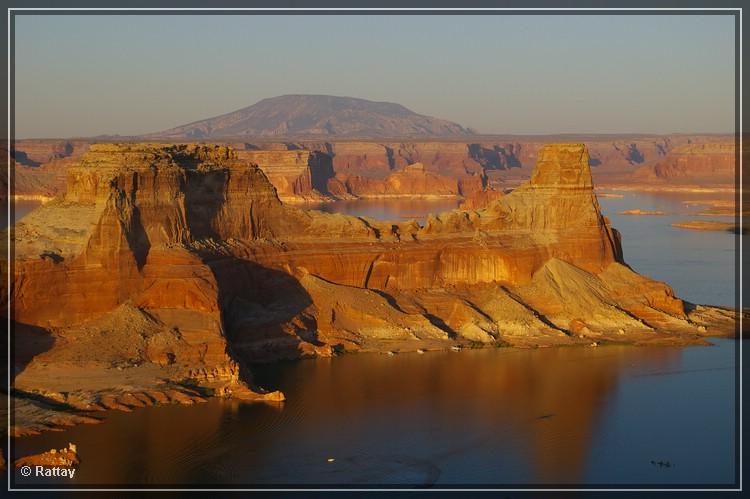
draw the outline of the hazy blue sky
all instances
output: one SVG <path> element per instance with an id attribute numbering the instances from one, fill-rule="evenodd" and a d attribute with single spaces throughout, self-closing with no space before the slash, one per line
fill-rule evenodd
<path id="1" fill-rule="evenodd" d="M 292 93 L 329 94 L 398 102 L 417 112 L 449 119 L 486 133 L 635 132 L 733 132 L 734 123 L 734 21 L 732 16 L 527 16 L 505 15 L 479 16 L 41 16 L 18 15 L 16 19 L 16 132 L 17 138 L 87 136 L 102 134 L 137 134 L 163 129 L 246 107 L 263 98 Z"/>

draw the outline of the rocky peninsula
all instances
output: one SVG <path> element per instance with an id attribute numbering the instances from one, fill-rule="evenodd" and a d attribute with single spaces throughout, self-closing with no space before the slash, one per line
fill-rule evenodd
<path id="1" fill-rule="evenodd" d="M 706 335 L 734 336 L 736 311 L 682 302 L 668 285 L 635 273 L 625 262 L 618 233 L 600 212 L 592 180 L 589 154 L 584 144 L 554 144 L 541 147 L 530 179 L 506 195 L 492 196 L 486 208 L 456 210 L 428 217 L 425 223 L 385 221 L 305 210 L 283 203 L 268 175 L 243 153 L 217 144 L 92 144 L 76 165 L 66 168 L 66 192 L 35 210 L 11 229 L 15 255 L 10 291 L 14 361 L 12 381 L 15 407 L 12 432 L 17 435 L 90 420 L 97 410 L 125 410 L 165 402 L 194 403 L 211 396 L 233 396 L 251 400 L 280 401 L 284 395 L 254 385 L 249 363 L 362 351 L 396 352 L 481 346 L 506 347 L 589 346 L 609 343 L 658 344 L 700 344 Z M 414 167 L 407 175 L 425 175 L 424 169 Z M 290 193 L 303 184 L 290 183 Z M 298 160 L 309 165 L 310 155 Z"/>

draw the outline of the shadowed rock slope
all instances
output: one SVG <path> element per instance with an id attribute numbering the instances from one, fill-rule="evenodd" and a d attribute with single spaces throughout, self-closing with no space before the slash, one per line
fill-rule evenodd
<path id="1" fill-rule="evenodd" d="M 11 295 L 16 357 L 13 385 L 18 397 L 41 404 L 62 403 L 73 409 L 124 408 L 172 400 L 188 404 L 206 394 L 233 394 L 249 398 L 280 398 L 280 394 L 251 392 L 244 362 L 333 354 L 342 351 L 398 351 L 442 349 L 457 345 L 542 346 L 621 342 L 671 344 L 697 342 L 707 334 L 733 334 L 734 312 L 683 303 L 666 284 L 638 275 L 623 263 L 619 234 L 601 214 L 593 190 L 587 150 L 582 144 L 559 144 L 542 147 L 531 180 L 482 209 L 453 211 L 429 217 L 423 227 L 413 221 L 394 223 L 300 209 L 283 204 L 263 172 L 228 147 L 196 145 L 94 144 L 78 165 L 68 169 L 68 192 L 29 214 L 14 229 L 16 257 Z M 45 408 L 33 407 L 23 414 L 36 421 Z"/>

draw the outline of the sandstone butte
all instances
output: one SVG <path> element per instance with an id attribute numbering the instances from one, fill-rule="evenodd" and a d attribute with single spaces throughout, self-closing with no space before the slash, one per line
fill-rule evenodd
<path id="1" fill-rule="evenodd" d="M 340 199 L 383 197 L 428 197 L 436 194 L 465 198 L 467 208 L 483 208 L 501 192 L 529 179 L 540 149 L 553 138 L 508 136 L 504 137 L 476 137 L 458 139 L 431 139 L 400 141 L 332 139 L 328 141 L 229 141 L 219 144 L 232 146 L 240 157 L 257 164 L 266 174 L 284 202 L 316 202 Z M 615 136 L 581 136 L 588 146 L 593 176 L 598 185 L 639 190 L 674 190 L 715 189 L 733 190 L 735 166 L 733 137 L 704 135 Z M 66 169 L 77 164 L 92 142 L 63 140 L 22 140 L 14 143 L 14 193 L 20 197 L 52 196 L 65 191 Z M 415 164 L 422 165 L 421 169 L 408 168 Z"/>
<path id="2" fill-rule="evenodd" d="M 226 146 L 137 144 L 93 144 L 77 165 L 67 168 L 67 192 L 29 214 L 13 228 L 15 263 L 10 296 L 14 323 L 14 434 L 18 435 L 66 424 L 97 421 L 90 411 L 131 408 L 165 402 L 194 403 L 212 394 L 263 400 L 283 400 L 283 395 L 256 387 L 246 366 L 248 362 L 330 355 L 346 351 L 414 351 L 466 346 L 536 347 L 608 343 L 661 344 L 701 343 L 704 335 L 734 335 L 735 311 L 683 303 L 667 284 L 636 274 L 623 260 L 619 234 L 601 214 L 593 188 L 587 149 L 579 143 L 542 146 L 530 180 L 482 209 L 457 210 L 428 217 L 423 227 L 416 222 L 388 222 L 306 210 L 284 204 L 262 170 Z"/>

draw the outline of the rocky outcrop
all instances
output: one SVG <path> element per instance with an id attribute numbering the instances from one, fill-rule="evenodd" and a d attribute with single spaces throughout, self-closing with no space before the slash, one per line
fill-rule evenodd
<path id="1" fill-rule="evenodd" d="M 14 177 L 14 195 L 28 198 L 39 197 L 54 197 L 64 192 L 66 184 L 67 168 L 72 165 L 76 160 L 55 160 L 40 166 L 25 166 L 15 162 L 12 164 Z"/>
<path id="2" fill-rule="evenodd" d="M 31 214 L 16 230 L 16 278 L 12 292 L 14 319 L 17 323 L 48 328 L 63 346 L 54 349 L 40 365 L 27 366 L 15 379 L 16 390 L 35 390 L 38 379 L 50 378 L 47 390 L 64 393 L 77 388 L 76 376 L 52 377 L 49 365 L 71 365 L 69 372 L 88 364 L 87 371 L 114 369 L 119 362 L 129 361 L 132 374 L 141 371 L 143 388 L 150 388 L 159 379 L 149 366 L 160 366 L 164 377 L 178 381 L 186 378 L 218 392 L 250 393 L 240 380 L 239 366 L 232 358 L 222 328 L 219 282 L 194 248 L 202 241 L 251 240 L 272 237 L 273 228 L 266 225 L 265 217 L 282 205 L 260 169 L 238 160 L 230 149 L 219 147 L 166 147 L 93 145 L 79 166 L 68 169 L 68 193 Z M 65 344 L 78 345 L 78 353 L 68 351 Z M 130 332 L 116 337 L 107 331 Z M 102 350 L 112 350 L 112 356 L 102 355 Z"/>
<path id="3" fill-rule="evenodd" d="M 358 189 L 373 198 L 383 187 L 381 180 L 411 164 L 421 163 L 427 173 L 451 178 L 462 184 L 476 184 L 478 179 L 498 191 L 517 186 L 529 178 L 537 160 L 539 150 L 555 137 L 509 137 L 490 138 L 395 141 L 364 140 L 294 141 L 260 141 L 226 142 L 251 161 L 255 161 L 267 174 L 283 200 L 289 202 L 318 201 L 333 199 L 324 192 L 327 180 L 335 175 L 340 182 L 334 181 L 334 190 L 338 188 L 344 198 L 351 196 L 340 184 L 345 178 L 358 185 Z M 592 174 L 598 185 L 620 185 L 652 189 L 685 182 L 732 185 L 735 177 L 726 168 L 728 159 L 718 159 L 721 155 L 699 151 L 730 144 L 732 139 L 726 136 L 671 135 L 667 136 L 581 136 L 589 151 Z M 54 195 L 64 191 L 67 166 L 73 165 L 88 145 L 76 142 L 72 156 L 50 160 L 53 144 L 66 143 L 59 141 L 47 141 L 47 145 L 32 155 L 41 161 L 35 168 L 16 162 L 15 193 L 26 195 Z M 694 151 L 683 156 L 705 159 L 686 160 L 693 164 L 687 168 L 667 166 L 673 162 L 666 155 L 674 149 L 683 147 Z M 320 156 L 304 157 L 303 151 L 319 152 Z M 16 145 L 19 153 L 27 147 L 25 140 Z M 660 177 L 653 168 L 658 163 L 662 164 Z M 334 172 L 330 172 L 327 157 L 329 157 Z M 472 193 L 473 188 L 465 187 L 461 189 Z M 305 161 L 310 174 L 305 172 Z"/>
<path id="4" fill-rule="evenodd" d="M 503 192 L 492 189 L 483 189 L 481 190 L 477 190 L 467 195 L 460 205 L 460 208 L 464 210 L 475 210 L 485 208 L 505 194 Z"/>
<path id="5" fill-rule="evenodd" d="M 53 197 L 65 190 L 66 169 L 76 163 L 88 149 L 89 145 L 86 141 L 32 140 L 22 140 L 15 142 L 12 155 L 13 179 L 13 193 L 18 196 L 36 196 Z"/>
<path id="6" fill-rule="evenodd" d="M 76 445 L 69 443 L 67 448 L 59 449 L 52 449 L 43 453 L 29 456 L 18 459 L 15 463 L 15 467 L 18 468 L 25 466 L 64 467 L 67 468 L 76 467 L 80 462 Z"/>
<path id="7" fill-rule="evenodd" d="M 528 182 L 482 209 L 457 210 L 429 217 L 423 227 L 415 222 L 390 222 L 303 210 L 282 203 L 264 171 L 229 147 L 195 145 L 93 144 L 78 166 L 68 168 L 68 192 L 29 214 L 15 227 L 16 263 L 11 294 L 16 336 L 46 337 L 15 371 L 14 388 L 21 393 L 76 394 L 68 404 L 77 408 L 105 404 L 129 407 L 127 393 L 165 393 L 187 387 L 201 393 L 230 393 L 251 398 L 278 399 L 280 395 L 248 391 L 244 362 L 323 355 L 352 350 L 434 349 L 464 344 L 535 346 L 609 341 L 644 343 L 700 341 L 701 334 L 733 333 L 734 313 L 705 307 L 687 309 L 667 285 L 636 274 L 624 264 L 619 235 L 601 214 L 593 188 L 588 151 L 582 144 L 556 144 L 540 148 L 536 169 Z M 395 174 L 428 178 L 427 168 L 413 166 Z"/>
<path id="8" fill-rule="evenodd" d="M 284 144 L 285 147 L 321 151 L 331 155 L 335 173 L 376 178 L 384 178 L 394 171 L 401 170 L 411 164 L 421 163 L 426 171 L 456 178 L 469 174 L 482 175 L 483 166 L 471 156 L 470 150 L 471 144 L 461 141 L 445 141 L 431 140 L 426 141 L 392 142 L 362 141 L 298 142 Z M 272 147 L 272 144 L 266 143 L 262 147 Z"/>
<path id="9" fill-rule="evenodd" d="M 14 143 L 14 153 L 13 158 L 20 164 L 27 166 L 38 166 L 55 160 L 59 160 L 72 157 L 79 158 L 88 150 L 89 142 L 82 140 L 58 140 L 31 139 L 27 140 L 19 140 Z"/>
<path id="10" fill-rule="evenodd" d="M 447 140 L 415 140 L 407 142 L 350 141 L 307 142 L 258 143 L 256 147 L 302 149 L 321 151 L 331 155 L 335 173 L 352 177 L 361 177 L 381 179 L 409 164 L 418 162 L 424 165 L 426 171 L 454 178 L 475 174 L 487 177 L 488 183 L 496 190 L 518 185 L 529 178 L 542 147 L 556 137 L 510 137 L 479 138 L 475 141 Z M 711 148 L 732 138 L 724 136 L 707 136 L 670 135 L 666 136 L 580 136 L 581 140 L 586 142 L 592 174 L 597 183 L 628 185 L 649 182 L 642 173 L 664 159 L 673 148 L 686 146 Z M 733 183 L 732 179 L 721 177 L 719 183 Z"/>
<path id="11" fill-rule="evenodd" d="M 316 201 L 325 200 L 330 197 L 328 193 L 328 182 L 334 175 L 330 156 L 321 152 L 302 150 L 241 150 L 237 152 L 239 158 L 255 164 L 263 171 L 268 179 L 274 186 L 280 199 L 285 202 Z"/>
<path id="12" fill-rule="evenodd" d="M 348 175 L 340 173 L 328 181 L 327 188 L 329 192 L 341 198 L 354 197 L 359 198 L 422 197 L 427 198 L 469 196 L 483 189 L 483 177 L 478 174 L 468 175 L 464 174 L 457 178 L 450 177 L 427 171 L 423 163 L 413 163 L 395 171 L 384 178 L 379 178 L 354 175 Z"/>
<path id="13" fill-rule="evenodd" d="M 732 184 L 735 180 L 735 148 L 733 143 L 708 143 L 706 144 L 689 144 L 676 147 L 669 152 L 664 159 L 653 165 L 639 169 L 636 173 L 636 178 L 648 179 L 665 182 L 675 183 L 718 184 Z"/>

